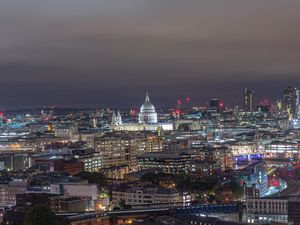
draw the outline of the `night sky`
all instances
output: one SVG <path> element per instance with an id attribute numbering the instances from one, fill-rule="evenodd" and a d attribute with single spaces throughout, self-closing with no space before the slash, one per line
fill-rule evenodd
<path id="1" fill-rule="evenodd" d="M 178 97 L 190 96 L 194 104 L 202 104 L 210 98 L 219 98 L 230 104 L 241 104 L 243 88 L 248 87 L 253 89 L 257 99 L 267 97 L 274 99 L 281 97 L 283 89 L 290 84 L 300 89 L 300 0 L 217 0 L 48 0 L 0 0 L 0 109 L 11 109 L 44 106 L 98 106 L 124 107 L 139 106 L 144 100 L 145 92 L 149 90 L 152 102 L 157 106 L 171 106 L 175 104 Z"/>

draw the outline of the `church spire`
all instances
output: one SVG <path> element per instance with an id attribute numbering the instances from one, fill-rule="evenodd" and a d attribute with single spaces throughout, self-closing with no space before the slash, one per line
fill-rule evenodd
<path id="1" fill-rule="evenodd" d="M 118 109 L 117 115 L 116 119 L 117 117 L 117 125 L 122 125 L 122 118 L 119 110 Z"/>
<path id="2" fill-rule="evenodd" d="M 116 125 L 117 119 L 114 109 L 112 115 L 111 119 L 111 123 L 112 125 Z"/>
<path id="3" fill-rule="evenodd" d="M 150 100 L 149 95 L 147 90 L 146 95 L 145 102 L 150 102 Z"/>

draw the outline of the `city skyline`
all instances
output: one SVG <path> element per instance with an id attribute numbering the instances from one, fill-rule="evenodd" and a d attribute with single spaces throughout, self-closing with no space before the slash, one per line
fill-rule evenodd
<path id="1" fill-rule="evenodd" d="M 210 108 L 211 101 L 216 100 L 221 104 L 223 108 L 228 107 L 230 108 L 235 107 L 240 107 L 241 109 L 250 110 L 247 108 L 245 108 L 245 91 L 247 90 L 252 92 L 252 98 L 251 102 L 253 108 L 249 111 L 255 111 L 258 109 L 256 107 L 268 104 L 270 106 L 274 106 L 279 103 L 284 104 L 285 98 L 285 90 L 289 88 L 294 89 L 299 92 L 298 88 L 292 86 L 288 86 L 281 91 L 281 95 L 277 98 L 273 98 L 257 96 L 256 92 L 248 88 L 242 89 L 236 99 L 236 104 L 232 101 L 226 101 L 228 100 L 221 97 L 213 97 L 209 99 L 202 99 L 200 102 L 199 99 L 194 100 L 191 96 L 185 95 L 179 96 L 171 102 L 166 104 L 158 99 L 162 96 L 154 95 L 154 100 L 159 109 L 166 108 L 175 108 L 179 105 L 184 108 L 197 106 Z M 117 105 L 112 104 L 108 105 L 94 104 L 90 105 L 78 104 L 66 104 L 62 105 L 56 104 L 26 106 L 20 107 L 0 108 L 0 112 L 9 111 L 27 110 L 47 108 L 64 108 L 85 109 L 100 108 L 123 109 L 138 109 L 143 99 L 138 95 L 133 98 L 136 101 L 130 102 L 127 106 L 124 102 Z M 146 93 L 148 95 L 149 91 L 142 93 L 141 96 Z M 151 94 L 151 100 L 153 95 Z"/>
<path id="2" fill-rule="evenodd" d="M 0 224 L 13 225 L 180 225 L 186 224 L 213 225 L 300 225 L 300 30 L 300 1 L 290 0 L 224 0 L 53 0 L 49 1 L 33 0 L 0 0 Z"/>
<path id="3" fill-rule="evenodd" d="M 298 27 L 300 2 L 262 1 L 243 2 L 231 0 L 225 2 L 215 1 L 163 1 L 165 2 L 143 0 L 138 2 L 113 0 L 108 2 L 100 1 L 86 3 L 67 0 L 44 3 L 34 0 L 28 0 L 25 6 L 15 1 L 4 1 L 0 2 L 1 28 L 0 48 L 1 52 L 0 63 L 1 84 L 0 95 L 0 109 L 29 108 L 47 106 L 110 107 L 130 107 L 139 103 L 148 89 L 153 100 L 158 107 L 175 105 L 178 98 L 190 96 L 193 103 L 203 103 L 212 98 L 224 99 L 230 105 L 243 104 L 242 92 L 245 87 L 255 91 L 255 99 L 268 98 L 275 100 L 282 97 L 283 90 L 289 86 L 300 87 L 299 75 L 300 71 L 299 60 L 299 36 Z"/>

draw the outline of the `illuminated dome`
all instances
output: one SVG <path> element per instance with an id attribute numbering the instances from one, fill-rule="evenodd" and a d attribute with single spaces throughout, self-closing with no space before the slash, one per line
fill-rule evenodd
<path id="1" fill-rule="evenodd" d="M 140 111 L 142 113 L 155 113 L 155 108 L 153 104 L 149 102 L 151 101 L 150 100 L 148 94 L 146 96 L 145 103 L 141 106 Z"/>
<path id="2" fill-rule="evenodd" d="M 150 102 L 150 99 L 148 93 L 146 94 L 145 103 L 141 106 L 139 116 L 139 123 L 157 123 L 157 113 L 156 113 L 154 105 Z"/>

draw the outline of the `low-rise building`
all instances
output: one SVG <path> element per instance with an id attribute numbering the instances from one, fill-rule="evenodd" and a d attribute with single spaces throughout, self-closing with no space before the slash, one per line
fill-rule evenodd
<path id="1" fill-rule="evenodd" d="M 62 195 L 67 198 L 70 197 L 80 197 L 86 199 L 88 204 L 87 205 L 87 209 L 93 209 L 95 208 L 95 204 L 97 200 L 98 192 L 97 185 L 95 184 L 81 183 L 55 183 L 50 185 L 50 192 L 51 194 L 55 194 Z"/>
<path id="2" fill-rule="evenodd" d="M 0 172 L 1 170 L 14 171 L 22 171 L 27 169 L 31 167 L 31 156 L 30 158 L 28 154 L 23 154 L 17 153 L 19 154 L 12 153 L 10 154 L 2 154 L 0 157 Z"/>
<path id="3" fill-rule="evenodd" d="M 56 213 L 61 212 L 85 212 L 87 209 L 88 203 L 87 205 L 87 200 L 86 198 L 76 197 L 64 197 L 59 196 L 55 197 L 52 197 L 51 200 L 51 210 Z"/>
<path id="4" fill-rule="evenodd" d="M 300 199 L 297 195 L 297 197 L 293 197 L 289 198 L 288 203 L 288 217 L 289 221 L 292 221 L 294 225 L 299 225 L 300 223 Z"/>
<path id="5" fill-rule="evenodd" d="M 81 161 L 83 163 L 84 167 L 84 171 L 91 172 L 97 172 L 101 170 L 102 168 L 102 158 L 100 154 L 101 153 L 86 153 L 88 154 L 84 154 L 80 156 L 79 157 L 79 161 Z"/>
<path id="6" fill-rule="evenodd" d="M 211 160 L 207 161 L 201 160 L 192 160 L 189 170 L 189 174 L 193 176 L 202 177 L 211 176 L 221 174 L 222 170 L 221 168 L 221 164 L 217 161 Z"/>
<path id="7" fill-rule="evenodd" d="M 85 213 L 79 213 L 74 215 L 74 213 L 69 215 L 65 215 L 67 214 L 59 215 L 58 213 L 58 217 L 63 217 L 60 219 L 62 222 L 62 224 L 67 225 L 110 225 L 110 219 L 107 213 L 93 212 L 87 212 Z"/>
<path id="8" fill-rule="evenodd" d="M 162 150 L 162 140 L 157 136 L 150 134 L 146 135 L 142 132 L 132 133 L 127 133 L 121 132 L 119 133 L 112 133 L 106 134 L 100 137 L 95 137 L 93 146 L 95 147 L 95 151 L 99 154 L 102 168 L 107 168 L 115 166 L 119 166 L 128 165 L 131 170 L 136 169 L 137 165 L 137 157 L 146 152 L 154 152 Z"/>
<path id="9" fill-rule="evenodd" d="M 76 160 L 66 160 L 60 159 L 62 160 L 55 160 L 54 163 L 54 171 L 63 172 L 67 173 L 71 175 L 76 175 L 84 171 L 84 164 L 82 161 Z"/>
<path id="10" fill-rule="evenodd" d="M 57 197 L 59 195 L 47 193 L 25 193 L 23 194 L 17 194 L 16 197 L 16 206 L 13 208 L 17 210 L 15 211 L 22 212 L 26 212 L 32 207 L 44 205 L 45 206 L 50 206 L 51 204 L 51 198 Z"/>
<path id="11" fill-rule="evenodd" d="M 128 173 L 129 173 L 129 166 L 125 165 L 126 166 L 116 166 L 109 168 L 102 169 L 101 172 L 106 178 L 111 179 L 124 179 L 124 175 Z"/>
<path id="12" fill-rule="evenodd" d="M 277 158 L 282 159 L 287 158 L 291 158 L 297 161 L 298 161 L 300 154 L 300 146 L 298 142 L 294 141 L 274 141 L 269 144 L 266 144 L 264 148 L 264 156 L 267 158 Z"/>
<path id="13" fill-rule="evenodd" d="M 209 161 L 211 160 L 219 162 L 221 166 L 221 170 L 224 171 L 227 169 L 234 169 L 235 167 L 235 163 L 231 149 L 230 149 L 225 146 L 214 146 L 209 145 L 198 148 L 197 149 L 197 158 L 204 161 Z"/>
<path id="14" fill-rule="evenodd" d="M 55 126 L 54 130 L 56 138 L 57 137 L 68 138 L 72 139 L 74 136 L 74 135 L 78 133 L 78 126 L 75 124 L 60 124 L 56 126 Z"/>
<path id="15" fill-rule="evenodd" d="M 166 204 L 173 205 L 173 204 L 182 202 L 182 198 L 179 192 L 174 188 L 169 188 L 147 187 L 141 188 L 143 187 L 135 187 L 123 188 L 117 187 L 119 188 L 115 188 L 112 192 L 112 204 L 115 206 L 119 206 L 123 202 L 122 201 L 127 205 L 139 207 L 143 207 L 144 204 L 145 208 L 147 205 L 162 204 Z"/>
<path id="16" fill-rule="evenodd" d="M 140 170 L 151 169 L 159 169 L 163 172 L 166 173 L 175 174 L 188 173 L 191 162 L 194 159 L 196 159 L 197 155 L 191 151 L 185 150 L 174 152 L 176 151 L 167 151 L 159 152 L 145 153 L 138 157 L 138 169 Z"/>
<path id="17" fill-rule="evenodd" d="M 241 169 L 237 170 L 235 170 L 235 175 L 238 180 L 242 185 L 242 183 L 247 187 L 251 188 L 255 187 L 256 191 L 259 195 L 260 197 L 264 196 L 264 195 L 268 189 L 268 178 L 266 165 L 264 161 L 258 161 L 256 162 L 251 164 Z"/>
<path id="18" fill-rule="evenodd" d="M 246 199 L 246 210 L 247 222 L 252 223 L 265 223 L 263 224 L 270 223 L 271 221 L 284 222 L 288 222 L 288 199 L 278 198 L 254 198 L 250 199 Z"/>
<path id="19" fill-rule="evenodd" d="M 8 207 L 15 206 L 16 204 L 16 197 L 18 194 L 22 194 L 26 193 L 27 189 L 27 180 L 18 179 L 7 182 L 1 183 L 0 184 L 0 206 L 3 207 Z"/>

